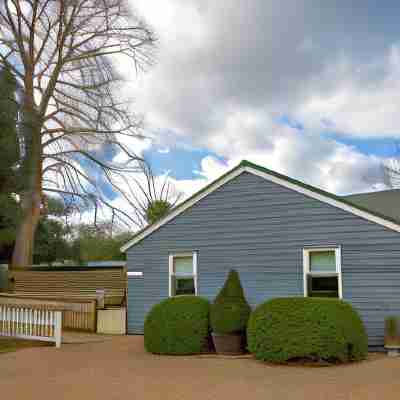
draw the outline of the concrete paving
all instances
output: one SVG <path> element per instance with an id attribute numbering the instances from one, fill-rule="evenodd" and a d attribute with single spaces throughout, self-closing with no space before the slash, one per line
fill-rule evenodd
<path id="1" fill-rule="evenodd" d="M 400 359 L 383 356 L 373 356 L 368 360 L 361 363 L 329 367 L 278 366 L 268 365 L 249 358 L 236 358 L 197 356 L 157 356 L 146 353 L 143 348 L 143 338 L 139 336 L 114 336 L 101 341 L 93 341 L 81 344 L 65 344 L 59 349 L 52 347 L 41 347 L 25 349 L 12 353 L 0 354 L 0 379 L 1 397 L 10 400 L 63 400 L 120 400 L 209 400 L 214 399 L 241 400 L 262 399 L 329 400 L 334 399 L 359 400 L 379 399 L 383 400 L 398 399 L 400 391 Z"/>

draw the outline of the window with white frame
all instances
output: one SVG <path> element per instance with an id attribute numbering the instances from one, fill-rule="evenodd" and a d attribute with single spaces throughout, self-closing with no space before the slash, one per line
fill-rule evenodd
<path id="1" fill-rule="evenodd" d="M 191 253 L 187 253 L 171 254 L 169 257 L 169 296 L 188 295 L 197 295 L 197 255 L 196 251 Z"/>
<path id="2" fill-rule="evenodd" d="M 304 288 L 304 297 L 333 297 L 342 298 L 342 287 L 341 264 L 341 251 L 340 247 L 334 247 L 330 248 L 307 248 L 303 249 Z"/>

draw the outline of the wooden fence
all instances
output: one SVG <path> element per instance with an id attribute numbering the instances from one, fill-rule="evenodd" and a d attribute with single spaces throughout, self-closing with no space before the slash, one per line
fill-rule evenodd
<path id="1" fill-rule="evenodd" d="M 36 308 L 27 305 L 5 304 L 0 304 L 0 336 L 6 336 L 32 340 L 36 340 L 54 342 L 57 348 L 61 346 L 62 326 L 62 312 L 56 309 Z"/>
<path id="2" fill-rule="evenodd" d="M 104 292 L 104 301 L 106 306 L 120 306 L 125 302 L 126 286 L 126 272 L 124 268 L 112 267 L 107 268 L 83 267 L 66 267 L 42 268 L 35 267 L 31 268 L 9 271 L 9 277 L 11 280 L 11 291 L 16 294 L 24 294 L 29 296 L 53 299 L 77 299 L 79 300 L 85 298 L 91 299 L 96 298 L 98 290 Z"/>
<path id="3" fill-rule="evenodd" d="M 97 314 L 96 299 L 80 299 L 68 300 L 41 298 L 33 298 L 26 294 L 19 294 L 21 295 L 0 293 L 0 305 L 9 306 L 27 306 L 34 309 L 40 308 L 55 309 L 62 311 L 62 325 L 63 329 L 81 330 L 83 331 L 96 332 L 97 324 Z"/>
<path id="4" fill-rule="evenodd" d="M 79 330 L 92 332 L 96 332 L 97 328 L 97 315 L 96 300 L 88 300 L 84 302 L 77 302 L 75 303 L 70 301 L 67 303 L 62 303 L 66 306 L 63 312 L 63 328 L 66 329 Z"/>

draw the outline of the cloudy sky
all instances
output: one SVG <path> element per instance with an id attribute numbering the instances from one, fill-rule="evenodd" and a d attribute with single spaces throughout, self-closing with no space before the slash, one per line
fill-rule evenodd
<path id="1" fill-rule="evenodd" d="M 396 142 L 400 135 L 400 5 L 399 1 L 351 0 L 324 1 L 290 0 L 209 1 L 205 0 L 131 0 L 138 11 L 153 27 L 158 36 L 157 61 L 146 75 L 141 74 L 134 88 L 137 110 L 146 114 L 146 134 L 153 136 L 153 141 L 140 146 L 159 174 L 169 171 L 178 188 L 190 194 L 244 158 L 338 194 L 344 194 L 383 188 L 380 163 L 396 153 Z M 124 73 L 133 74 L 128 68 Z"/>

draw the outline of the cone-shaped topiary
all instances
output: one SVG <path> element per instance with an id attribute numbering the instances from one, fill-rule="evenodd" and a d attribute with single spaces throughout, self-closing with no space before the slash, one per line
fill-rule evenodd
<path id="1" fill-rule="evenodd" d="M 245 297 L 243 289 L 237 271 L 231 270 L 223 287 L 215 299 L 210 308 L 210 323 L 212 331 L 219 334 L 228 334 L 243 333 L 246 329 L 251 309 Z"/>

